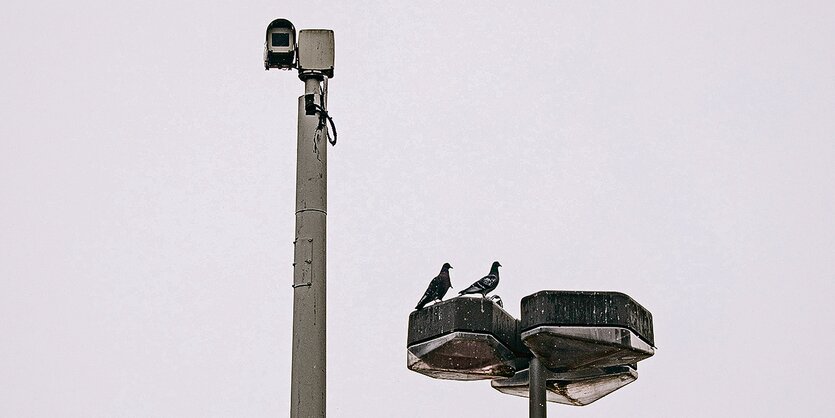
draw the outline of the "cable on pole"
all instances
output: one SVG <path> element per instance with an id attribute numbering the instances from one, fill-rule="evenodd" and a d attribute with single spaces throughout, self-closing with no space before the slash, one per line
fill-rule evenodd
<path id="1" fill-rule="evenodd" d="M 334 123 L 332 118 L 327 111 L 320 105 L 313 103 L 308 104 L 306 110 L 312 109 L 319 114 L 319 124 L 316 129 L 316 133 L 317 137 L 323 129 L 327 130 L 329 123 L 330 129 L 333 133 L 333 136 L 328 135 L 328 140 L 331 145 L 335 147 L 337 140 L 337 131 Z"/>

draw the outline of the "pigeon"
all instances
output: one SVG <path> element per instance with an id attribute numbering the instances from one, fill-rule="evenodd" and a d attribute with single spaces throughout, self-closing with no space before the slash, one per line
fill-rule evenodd
<path id="1" fill-rule="evenodd" d="M 497 304 L 498 306 L 503 308 L 503 302 L 499 295 L 493 295 L 488 299 L 490 300 Z"/>
<path id="2" fill-rule="evenodd" d="M 415 308 L 416 310 L 420 310 L 427 304 L 433 301 L 440 301 L 451 287 L 449 269 L 454 268 L 448 263 L 444 263 L 438 276 L 432 279 L 426 291 Z"/>
<path id="3" fill-rule="evenodd" d="M 459 292 L 460 295 L 481 293 L 482 297 L 486 297 L 486 294 L 494 290 L 497 286 L 499 282 L 499 273 L 498 268 L 502 265 L 497 261 L 493 261 L 489 274 L 474 283 L 469 287 Z"/>

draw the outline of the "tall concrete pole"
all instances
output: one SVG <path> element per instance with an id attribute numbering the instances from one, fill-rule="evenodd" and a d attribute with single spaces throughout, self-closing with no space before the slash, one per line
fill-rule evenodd
<path id="1" fill-rule="evenodd" d="M 294 261 L 294 285 L 292 364 L 291 381 L 291 418 L 312 418 L 325 417 L 326 411 L 326 222 L 327 200 L 327 129 L 316 132 L 319 121 L 318 115 L 307 115 L 305 109 L 305 96 L 300 96 L 298 106 L 298 118 Z M 314 95 L 317 104 L 321 104 L 321 92 L 320 81 L 315 78 L 306 78 L 305 83 L 305 95 Z"/>

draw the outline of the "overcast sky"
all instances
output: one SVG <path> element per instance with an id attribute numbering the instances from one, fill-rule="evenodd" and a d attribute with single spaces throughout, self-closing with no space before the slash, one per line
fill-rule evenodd
<path id="1" fill-rule="evenodd" d="M 0 417 L 279 417 L 289 415 L 296 101 L 304 88 L 294 73 L 262 70 L 264 28 L 275 17 L 289 18 L 297 27 L 335 30 L 336 66 L 328 103 L 340 133 L 338 146 L 329 150 L 328 285 L 328 410 L 332 417 L 510 417 L 527 415 L 527 400 L 498 393 L 487 382 L 436 381 L 405 369 L 407 316 L 444 261 L 453 264 L 452 283 L 459 290 L 487 272 L 493 259 L 504 265 L 498 292 L 511 314 L 518 316 L 520 298 L 541 289 L 614 290 L 629 294 L 653 313 L 657 354 L 640 364 L 639 380 L 587 407 L 549 404 L 551 417 L 832 416 L 835 266 L 835 3 L 826 1 L 676 2 L 359 2 L 111 1 L 39 2 L 11 0 L 0 19 Z"/>

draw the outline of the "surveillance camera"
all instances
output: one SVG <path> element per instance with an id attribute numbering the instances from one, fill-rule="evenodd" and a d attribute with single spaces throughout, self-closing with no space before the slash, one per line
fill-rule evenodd
<path id="1" fill-rule="evenodd" d="M 285 19 L 276 19 L 269 24 L 266 31 L 266 35 L 264 55 L 264 63 L 265 69 L 275 68 L 287 70 L 292 69 L 296 67 L 296 31 L 292 23 Z"/>

